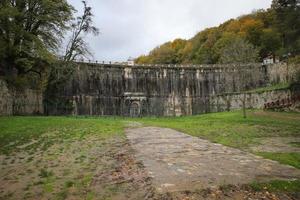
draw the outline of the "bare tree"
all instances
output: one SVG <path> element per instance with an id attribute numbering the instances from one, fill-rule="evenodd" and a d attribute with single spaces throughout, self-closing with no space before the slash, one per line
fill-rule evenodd
<path id="1" fill-rule="evenodd" d="M 230 64 L 238 64 L 253 63 L 257 61 L 259 56 L 259 50 L 251 44 L 242 38 L 236 38 L 226 46 L 224 48 L 220 57 L 221 63 Z M 248 80 L 251 75 L 251 71 L 246 67 L 244 68 L 240 66 L 237 69 L 237 74 L 239 77 L 240 84 L 241 86 L 240 91 L 243 95 L 239 98 L 242 104 L 243 116 L 245 118 L 247 117 L 246 110 L 247 106 L 246 104 L 246 100 L 247 92 L 246 92 Z"/>
<path id="2" fill-rule="evenodd" d="M 69 41 L 66 47 L 65 54 L 62 58 L 63 60 L 56 63 L 52 67 L 47 80 L 46 87 L 46 92 L 45 94 L 48 101 L 45 105 L 49 110 L 53 109 L 57 109 L 57 105 L 63 102 L 60 97 L 56 94 L 59 88 L 63 86 L 71 77 L 75 69 L 74 64 L 71 62 L 80 57 L 87 57 L 91 55 L 87 43 L 84 38 L 87 34 L 91 34 L 98 35 L 99 31 L 93 24 L 93 19 L 92 21 L 93 15 L 91 11 L 93 9 L 87 5 L 86 1 L 82 1 L 84 7 L 84 11 L 82 15 L 74 19 L 72 23 L 70 28 L 71 32 L 71 36 Z"/>
<path id="3" fill-rule="evenodd" d="M 63 60 L 66 62 L 73 61 L 80 56 L 86 57 L 91 55 L 91 52 L 90 52 L 87 44 L 84 39 L 85 35 L 90 33 L 94 35 L 98 35 L 99 34 L 99 30 L 94 25 L 93 27 L 93 23 L 92 19 L 93 15 L 91 11 L 92 8 L 88 6 L 87 5 L 86 1 L 82 1 L 82 2 L 84 6 L 84 11 L 83 15 L 76 18 L 75 22 L 73 22 L 71 26 L 72 34 L 65 51 L 65 54 Z"/>
<path id="4" fill-rule="evenodd" d="M 84 11 L 82 15 L 74 19 L 70 26 L 71 34 L 70 39 L 67 44 L 65 51 L 62 62 L 57 63 L 53 65 L 48 79 L 48 85 L 57 85 L 65 82 L 70 77 L 74 70 L 73 65 L 70 63 L 75 60 L 79 57 L 87 57 L 92 55 L 88 47 L 88 45 L 84 38 L 87 34 L 91 33 L 95 35 L 99 35 L 99 30 L 93 24 L 93 19 L 92 21 L 93 15 L 91 11 L 93 9 L 87 5 L 86 1 L 82 1 L 84 7 Z"/>
<path id="5" fill-rule="evenodd" d="M 220 59 L 221 63 L 226 64 L 236 64 L 249 63 L 253 63 L 257 61 L 259 56 L 259 50 L 256 48 L 251 44 L 242 38 L 237 37 L 226 46 L 224 48 L 221 55 Z"/>
<path id="6" fill-rule="evenodd" d="M 250 68 L 246 67 L 239 66 L 237 70 L 238 70 L 237 74 L 239 77 L 240 85 L 240 89 L 239 89 L 242 95 L 239 99 L 240 100 L 242 104 L 243 118 L 247 118 L 247 112 L 246 114 L 247 104 L 247 97 L 246 99 L 248 92 L 247 92 L 249 80 L 250 76 L 251 78 L 251 73 L 253 73 Z"/>

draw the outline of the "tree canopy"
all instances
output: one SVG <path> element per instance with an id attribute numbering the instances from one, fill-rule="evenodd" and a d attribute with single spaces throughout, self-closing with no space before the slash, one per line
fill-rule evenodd
<path id="1" fill-rule="evenodd" d="M 41 81 L 47 85 L 57 78 L 57 72 L 64 75 L 67 79 L 66 71 L 69 75 L 72 71 L 67 63 L 81 56 L 85 56 L 90 54 L 87 44 L 84 40 L 84 35 L 89 33 L 98 34 L 98 29 L 93 26 L 91 7 L 83 0 L 84 12 L 82 15 L 75 18 L 73 14 L 77 11 L 65 0 L 0 0 L 0 76 L 3 76 L 9 83 L 13 83 L 17 87 L 31 83 L 31 85 L 37 85 L 36 82 Z M 58 52 L 61 52 L 62 44 L 64 44 L 65 35 L 70 36 L 63 58 L 64 63 L 58 61 L 61 57 Z"/>
<path id="2" fill-rule="evenodd" d="M 1 0 L 0 5 L 0 72 L 4 74 L 5 76 L 26 74 L 32 72 L 39 74 L 43 72 L 45 66 L 53 60 L 54 54 L 62 40 L 64 31 L 68 28 L 68 22 L 72 19 L 73 7 L 68 4 L 66 0 Z"/>
<path id="3" fill-rule="evenodd" d="M 249 44 L 258 54 L 257 62 L 270 55 L 281 57 L 283 58 L 287 55 L 296 56 L 300 54 L 300 4 L 299 0 L 273 0 L 270 8 L 266 10 L 258 10 L 250 14 L 241 16 L 236 19 L 229 20 L 217 27 L 208 28 L 198 33 L 192 38 L 188 40 L 184 40 L 180 45 L 175 45 L 182 39 L 177 39 L 172 42 L 168 42 L 152 50 L 148 55 L 144 55 L 136 59 L 136 63 L 168 63 L 179 64 L 183 63 L 200 64 L 211 64 L 224 62 L 224 57 L 230 54 L 223 55 L 237 40 L 244 41 L 243 47 L 249 48 Z M 248 62 L 247 58 L 244 62 Z M 236 60 L 233 57 L 232 61 Z"/>

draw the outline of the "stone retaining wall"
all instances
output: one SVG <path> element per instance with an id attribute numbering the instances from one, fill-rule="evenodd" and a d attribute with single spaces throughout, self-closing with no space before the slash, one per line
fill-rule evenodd
<path id="1" fill-rule="evenodd" d="M 58 114 L 61 115 L 71 114 L 76 115 L 108 115 L 131 116 L 174 116 L 191 115 L 226 110 L 227 108 L 222 102 L 220 95 L 239 92 L 278 83 L 286 82 L 293 79 L 292 73 L 288 73 L 286 64 L 280 64 L 264 66 L 260 64 L 234 65 L 188 65 L 184 66 L 178 65 L 136 66 L 77 63 L 75 72 L 72 78 L 64 87 L 60 89 L 56 95 L 61 97 L 60 102 L 65 102 L 65 107 L 56 103 L 47 105 L 47 114 L 54 115 Z M 254 103 L 259 103 L 261 95 L 257 97 L 253 94 L 249 99 L 255 100 L 249 100 L 254 107 L 260 107 Z M 231 109 L 240 107 L 234 103 L 238 97 L 232 96 Z M 266 93 L 269 99 L 276 98 L 271 93 Z"/>
<path id="2" fill-rule="evenodd" d="M 140 116 L 174 116 L 191 115 L 235 109 L 241 108 L 240 100 L 242 91 L 268 86 L 272 84 L 289 82 L 296 79 L 296 71 L 297 67 L 288 66 L 282 63 L 265 66 L 258 64 L 236 65 L 142 65 L 134 66 L 108 64 L 74 63 L 75 72 L 67 83 L 56 91 L 51 95 L 44 95 L 40 91 L 29 89 L 18 91 L 14 89 L 8 89 L 7 84 L 0 80 L 0 115 L 30 115 L 35 114 L 58 115 L 97 115 L 101 116 L 106 115 L 129 116 L 137 117 Z M 247 105 L 251 108 L 262 108 L 263 103 L 267 101 L 290 95 L 290 91 L 274 91 L 261 94 L 247 94 Z M 53 96 L 59 99 L 43 98 L 43 96 Z"/>
<path id="3" fill-rule="evenodd" d="M 29 89 L 27 89 L 20 91 L 13 89 L 9 89 L 6 82 L 5 81 L 0 79 L 0 115 L 31 115 L 42 114 L 44 113 L 43 104 L 43 95 L 40 91 Z"/>

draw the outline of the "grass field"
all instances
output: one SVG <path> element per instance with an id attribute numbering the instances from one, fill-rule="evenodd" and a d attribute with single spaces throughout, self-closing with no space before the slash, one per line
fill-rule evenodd
<path id="1" fill-rule="evenodd" d="M 48 146 L 65 139 L 81 139 L 92 134 L 96 134 L 97 136 L 105 138 L 122 134 L 124 125 L 121 121 L 113 118 L 88 118 L 80 117 L 76 118 L 72 117 L 0 117 L 0 152 L 7 154 L 18 149 L 17 147 L 30 142 L 38 140 L 38 144 L 29 145 L 27 149 L 36 147 L 43 148 L 47 148 Z"/>
<path id="2" fill-rule="evenodd" d="M 293 166 L 300 169 L 300 156 L 299 152 L 284 151 L 280 152 L 257 151 L 251 147 L 260 146 L 264 140 L 270 138 L 289 138 L 293 141 L 283 144 L 285 150 L 299 148 L 299 141 L 293 140 L 300 137 L 300 114 L 295 113 L 266 112 L 255 110 L 247 112 L 248 116 L 245 120 L 240 111 L 207 114 L 203 115 L 173 118 L 146 118 L 130 119 L 126 118 L 66 117 L 0 117 L 0 197 L 7 199 L 33 199 L 38 198 L 63 199 L 67 196 L 71 198 L 78 195 L 83 199 L 93 199 L 94 195 L 100 196 L 104 199 L 114 199 L 111 197 L 121 195 L 125 191 L 132 194 L 137 191 L 138 183 L 127 181 L 125 173 L 133 174 L 132 169 L 136 174 L 141 174 L 139 164 L 134 162 L 129 153 L 130 149 L 125 139 L 124 128 L 131 122 L 138 122 L 146 126 L 157 126 L 175 129 L 191 135 L 225 145 L 254 153 L 260 156 Z M 259 183 L 253 185 L 254 189 L 267 187 L 273 190 L 300 191 L 300 185 L 298 180 L 293 182 L 277 181 L 263 185 Z M 101 184 L 101 189 L 94 188 L 95 176 L 105 183 Z M 10 187 L 4 188 L 8 182 Z"/>
<path id="3" fill-rule="evenodd" d="M 112 179 L 111 177 L 120 166 L 127 166 L 123 163 L 129 158 L 123 157 L 117 157 L 120 151 L 126 151 L 128 150 L 123 132 L 124 128 L 124 123 L 119 120 L 111 118 L 83 118 L 61 117 L 0 117 L 0 199 L 66 199 L 67 197 L 71 199 L 92 199 L 96 195 L 102 199 L 108 199 L 112 197 L 123 193 L 112 182 L 122 178 L 117 176 Z M 123 189 L 132 187 L 131 184 L 123 184 Z M 135 167 L 133 162 L 130 167 Z M 119 146 L 124 146 L 123 150 Z M 101 184 L 93 183 L 97 181 Z"/>
<path id="4" fill-rule="evenodd" d="M 248 111 L 248 116 L 245 120 L 240 111 L 217 113 L 196 116 L 173 118 L 145 118 L 138 120 L 146 125 L 172 128 L 194 136 L 209 140 L 213 142 L 240 149 L 247 151 L 251 151 L 250 146 L 259 145 L 262 139 L 273 137 L 291 137 L 300 138 L 300 113 L 266 112 L 255 110 L 253 111 Z M 276 160 L 282 163 L 291 165 L 300 169 L 300 153 L 292 152 L 288 153 L 254 152 L 266 158 Z M 289 146 L 296 146 L 292 142 Z"/>

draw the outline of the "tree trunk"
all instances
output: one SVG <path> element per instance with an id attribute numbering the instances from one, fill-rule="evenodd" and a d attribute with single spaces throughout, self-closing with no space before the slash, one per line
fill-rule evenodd
<path id="1" fill-rule="evenodd" d="M 243 96 L 242 104 L 243 110 L 243 117 L 246 118 L 247 118 L 246 111 L 246 93 L 244 93 Z"/>

